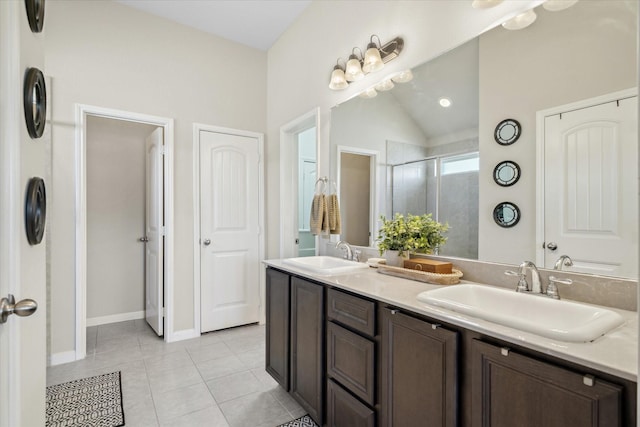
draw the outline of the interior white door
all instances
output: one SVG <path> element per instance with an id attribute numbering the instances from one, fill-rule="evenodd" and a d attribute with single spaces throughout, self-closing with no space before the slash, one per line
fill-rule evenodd
<path id="1" fill-rule="evenodd" d="M 565 254 L 571 257 L 574 265 L 570 270 L 591 273 L 636 278 L 638 273 L 637 264 L 638 255 L 637 158 L 637 97 L 625 99 L 581 109 L 545 118 L 545 232 L 545 268 L 552 268 L 559 256 Z"/>
<path id="2" fill-rule="evenodd" d="M 50 181 L 47 176 L 47 163 L 46 148 L 50 143 L 50 122 L 43 117 L 39 108 L 34 113 L 40 122 L 45 122 L 44 134 L 36 140 L 31 139 L 27 132 L 23 107 L 23 83 L 25 70 L 29 67 L 44 69 L 42 37 L 31 35 L 25 13 L 24 2 L 16 1 L 0 1 L 0 91 L 2 95 L 0 105 L 0 298 L 13 294 L 16 301 L 30 298 L 38 303 L 37 311 L 29 317 L 19 317 L 15 314 L 8 316 L 6 323 L 0 325 L 0 427 L 33 426 L 45 426 L 45 420 L 47 295 L 46 290 L 46 236 L 39 244 L 29 245 L 25 231 L 25 198 L 28 182 L 33 177 L 44 178 L 46 189 L 50 189 Z M 39 216 L 42 220 L 44 211 L 39 210 Z"/>
<path id="3" fill-rule="evenodd" d="M 206 131 L 200 131 L 199 137 L 200 149 L 200 225 L 201 269 L 200 273 L 201 293 L 201 331 L 206 332 L 259 321 L 259 276 L 260 272 L 259 247 L 259 187 L 261 183 L 259 172 L 259 145 L 258 138 Z"/>
<path id="4" fill-rule="evenodd" d="M 163 288 L 164 258 L 163 254 L 164 244 L 163 228 L 164 222 L 163 208 L 164 204 L 163 197 L 164 180 L 163 165 L 163 129 L 159 127 L 145 141 L 146 153 L 146 193 L 145 218 L 145 316 L 148 323 L 158 335 L 163 335 L 163 299 L 164 295 Z"/>

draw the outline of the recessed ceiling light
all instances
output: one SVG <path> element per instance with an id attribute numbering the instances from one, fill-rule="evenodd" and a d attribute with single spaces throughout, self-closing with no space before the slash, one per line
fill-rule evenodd
<path id="1" fill-rule="evenodd" d="M 444 98 L 440 98 L 439 101 L 438 101 L 441 107 L 446 108 L 450 107 L 452 104 L 451 100 L 449 98 L 443 97 Z"/>
<path id="2" fill-rule="evenodd" d="M 533 9 L 532 9 L 518 15 L 502 24 L 505 29 L 512 30 L 518 30 L 523 29 L 527 27 L 537 20 L 537 16 Z"/>

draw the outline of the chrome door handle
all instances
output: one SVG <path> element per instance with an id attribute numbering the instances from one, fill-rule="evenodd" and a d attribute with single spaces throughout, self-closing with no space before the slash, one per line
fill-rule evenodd
<path id="1" fill-rule="evenodd" d="M 8 316 L 12 314 L 15 314 L 20 317 L 24 317 L 32 315 L 37 309 L 37 302 L 31 299 L 25 299 L 21 300 L 16 303 L 13 295 L 9 294 L 7 298 L 0 299 L 0 324 L 6 323 Z"/>
<path id="2" fill-rule="evenodd" d="M 211 244 L 211 240 L 209 239 L 205 239 L 203 242 L 204 245 L 207 246 Z"/>
<path id="3" fill-rule="evenodd" d="M 550 242 L 546 245 L 549 250 L 554 251 L 556 250 L 558 246 L 557 245 L 555 242 Z"/>
<path id="4" fill-rule="evenodd" d="M 149 241 L 149 240 L 147 236 L 144 236 L 138 239 L 141 242 L 145 243 Z"/>

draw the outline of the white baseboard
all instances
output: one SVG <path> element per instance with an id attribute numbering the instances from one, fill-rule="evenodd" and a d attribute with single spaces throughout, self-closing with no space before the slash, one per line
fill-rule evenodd
<path id="1" fill-rule="evenodd" d="M 76 354 L 75 349 L 71 351 L 61 352 L 59 353 L 51 354 L 48 359 L 48 366 L 54 366 L 72 362 L 76 361 Z"/>
<path id="2" fill-rule="evenodd" d="M 185 340 L 200 337 L 201 333 L 193 329 L 184 330 L 176 331 L 167 336 L 166 331 L 165 332 L 165 336 L 166 342 L 173 342 Z"/>
<path id="3" fill-rule="evenodd" d="M 86 326 L 89 327 L 125 321 L 141 319 L 145 319 L 145 311 L 138 311 L 136 312 L 132 312 L 98 317 L 90 318 L 86 318 Z"/>

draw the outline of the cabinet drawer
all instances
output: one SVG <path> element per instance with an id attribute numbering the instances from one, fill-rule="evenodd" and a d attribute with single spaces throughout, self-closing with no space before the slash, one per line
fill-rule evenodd
<path id="1" fill-rule="evenodd" d="M 327 317 L 370 336 L 375 336 L 375 303 L 371 301 L 366 300 L 329 288 L 328 295 Z"/>
<path id="2" fill-rule="evenodd" d="M 374 360 L 374 353 L 375 347 L 373 342 L 354 333 L 331 322 L 327 322 L 327 374 L 370 405 L 374 405 L 374 380 L 375 369 Z"/>
<path id="3" fill-rule="evenodd" d="M 375 427 L 375 415 L 374 411 L 363 404 L 356 399 L 331 380 L 327 381 L 327 396 L 328 400 L 327 413 L 327 427 L 337 426 L 336 427 L 346 426 L 351 427 Z"/>

